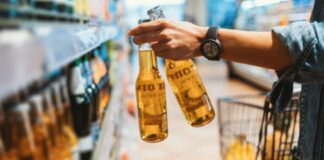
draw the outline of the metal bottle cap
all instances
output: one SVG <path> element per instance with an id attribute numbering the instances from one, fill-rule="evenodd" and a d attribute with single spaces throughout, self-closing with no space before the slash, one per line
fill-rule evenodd
<path id="1" fill-rule="evenodd" d="M 157 11 L 157 10 L 161 10 L 161 7 L 160 6 L 156 6 L 153 8 L 148 10 L 147 13 L 149 15 L 150 15 Z"/>
<path id="2" fill-rule="evenodd" d="M 139 24 L 147 22 L 150 22 L 152 20 L 148 18 L 142 18 L 144 19 L 139 19 L 138 21 L 138 25 Z"/>
<path id="3" fill-rule="evenodd" d="M 163 12 L 163 11 L 160 6 L 157 6 L 147 11 L 147 13 L 152 20 L 158 19 L 161 18 L 165 18 L 165 16 Z"/>

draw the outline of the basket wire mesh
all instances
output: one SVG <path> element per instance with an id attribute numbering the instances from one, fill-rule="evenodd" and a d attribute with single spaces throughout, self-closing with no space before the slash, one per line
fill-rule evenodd
<path id="1" fill-rule="evenodd" d="M 250 95 L 230 97 L 220 98 L 218 101 L 218 114 L 221 152 L 224 160 L 288 160 L 297 159 L 294 155 L 296 150 L 299 130 L 298 101 L 296 97 L 293 98 L 287 108 L 281 112 L 276 113 L 271 105 L 267 94 L 259 94 L 257 95 Z"/>

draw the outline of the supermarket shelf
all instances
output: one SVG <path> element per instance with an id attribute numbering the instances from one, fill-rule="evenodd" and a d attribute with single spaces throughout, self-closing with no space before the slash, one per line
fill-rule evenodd
<path id="1" fill-rule="evenodd" d="M 58 20 L 61 23 L 72 23 L 83 22 L 87 22 L 91 19 L 88 18 L 90 17 L 78 16 L 74 14 L 65 13 L 61 13 L 56 11 L 34 8 L 30 6 L 26 6 L 12 5 L 0 3 L 0 11 L 3 15 L 7 16 L 0 17 L 0 22 L 1 26 L 20 26 L 31 23 L 38 22 L 57 23 Z M 14 16 L 12 15 L 5 15 L 11 12 L 15 13 Z M 12 18 L 7 18 L 10 17 L 12 16 L 14 17 Z"/>
<path id="2" fill-rule="evenodd" d="M 98 160 L 115 159 L 117 159 L 111 157 L 115 157 L 119 150 L 120 140 L 120 134 L 122 126 L 122 118 L 123 102 L 121 101 L 123 94 L 123 87 L 126 87 L 121 83 L 116 83 L 114 86 L 111 96 L 111 100 L 109 104 L 108 109 L 105 114 L 103 123 L 100 135 L 98 140 L 96 146 L 92 159 Z M 128 68 L 128 64 L 126 59 L 124 58 L 120 63 L 118 66 L 120 66 L 118 69 L 116 79 L 121 80 L 122 80 L 124 75 L 123 76 L 122 71 Z"/>
<path id="3" fill-rule="evenodd" d="M 117 35 L 117 28 L 114 26 L 76 26 L 68 27 L 70 26 L 44 27 L 34 28 L 33 30 L 35 34 L 46 50 L 46 62 L 45 67 L 47 73 L 54 71 L 66 65 L 97 47 L 102 43 L 108 40 L 115 38 Z"/>
<path id="4" fill-rule="evenodd" d="M 277 78 L 273 76 L 270 76 L 266 71 L 265 73 L 265 69 L 248 65 L 236 63 L 231 63 L 232 65 L 232 71 L 237 75 L 247 80 L 252 83 L 265 89 L 270 90 L 272 87 L 273 82 L 277 80 Z"/>
<path id="5" fill-rule="evenodd" d="M 249 65 L 237 63 L 231 63 L 232 71 L 234 74 L 252 83 L 269 91 L 272 89 L 273 81 L 274 83 L 277 79 L 277 77 L 266 70 L 266 69 Z M 301 84 L 295 83 L 294 86 L 294 94 L 299 94 L 301 91 Z"/>
<path id="6" fill-rule="evenodd" d="M 92 25 L 58 25 L 43 25 L 27 26 L 17 30 L 2 30 L 0 33 L 0 75 L 1 73 L 0 82 L 0 99 L 4 98 L 9 95 L 16 92 L 25 87 L 32 82 L 46 75 L 67 65 L 100 45 L 101 43 L 114 38 L 117 36 L 117 27 L 113 26 L 104 26 L 92 24 Z"/>

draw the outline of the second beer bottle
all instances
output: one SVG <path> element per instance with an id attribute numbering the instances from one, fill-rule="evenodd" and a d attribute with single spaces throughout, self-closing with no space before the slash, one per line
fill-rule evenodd
<path id="1" fill-rule="evenodd" d="M 156 57 L 152 49 L 150 44 L 146 43 L 141 45 L 139 49 L 139 62 L 140 68 L 138 77 L 136 83 L 136 93 L 138 110 L 140 131 L 141 137 L 144 141 L 149 142 L 158 142 L 163 140 L 167 138 L 168 133 L 167 118 L 166 103 L 166 99 L 165 84 L 161 77 L 158 69 Z M 149 19 L 143 19 L 138 22 L 142 23 L 150 21 Z"/>

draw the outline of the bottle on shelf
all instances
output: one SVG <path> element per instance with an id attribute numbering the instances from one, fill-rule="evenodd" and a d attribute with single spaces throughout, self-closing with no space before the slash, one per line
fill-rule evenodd
<path id="1" fill-rule="evenodd" d="M 5 120 L 5 115 L 3 110 L 3 106 L 1 105 L 1 101 L 0 103 L 0 159 L 3 160 L 10 160 L 9 157 L 8 153 L 6 152 L 5 141 L 4 142 L 5 137 L 3 135 L 3 131 L 5 130 L 4 126 Z"/>
<path id="2" fill-rule="evenodd" d="M 43 104 L 43 108 L 45 121 L 49 135 L 50 140 L 51 142 L 51 146 L 53 151 L 50 156 L 50 159 L 68 159 L 71 157 L 70 156 L 67 151 L 66 143 L 62 139 L 62 135 L 61 130 L 59 125 L 61 125 L 61 120 L 57 120 L 57 112 L 53 102 L 53 98 L 51 88 L 45 88 L 43 92 L 42 92 L 44 99 Z"/>
<path id="3" fill-rule="evenodd" d="M 165 60 L 166 64 L 166 72 L 167 78 L 175 95 L 183 113 L 189 124 L 194 127 L 198 127 L 203 126 L 207 124 L 213 120 L 215 116 L 215 113 L 211 102 L 206 91 L 206 90 L 193 61 L 189 59 L 189 60 L 176 61 L 168 59 Z M 155 7 L 147 12 L 152 21 L 159 18 L 164 18 L 163 10 L 159 7 Z"/>
<path id="4" fill-rule="evenodd" d="M 152 49 L 150 44 L 146 43 L 147 44 L 142 44 L 139 48 L 140 51 L 139 56 L 139 62 L 140 68 L 138 77 L 136 83 L 136 92 L 138 111 L 139 118 L 140 134 L 142 139 L 147 142 L 158 142 L 163 140 L 167 138 L 168 133 L 167 116 L 166 103 L 166 99 L 165 84 L 161 77 L 158 69 L 157 62 L 155 54 Z M 141 23 L 148 22 L 150 19 L 143 19 L 138 22 Z"/>
<path id="5" fill-rule="evenodd" d="M 14 146 L 15 144 L 17 150 L 16 154 L 18 154 L 19 159 L 37 160 L 41 160 L 43 158 L 41 157 L 37 157 L 35 143 L 31 125 L 30 122 L 29 111 L 30 113 L 30 107 L 28 103 L 21 103 L 16 106 L 10 109 L 8 116 L 12 121 L 10 128 L 8 128 L 11 132 L 11 136 L 15 137 L 12 139 L 16 138 L 16 141 L 14 141 Z"/>
<path id="6" fill-rule="evenodd" d="M 102 52 L 104 51 L 100 48 L 94 50 L 93 57 L 91 63 L 95 71 L 93 74 L 93 78 L 96 85 L 98 86 L 99 90 L 99 96 L 100 98 L 98 100 L 98 117 L 100 126 L 101 126 L 103 118 L 104 111 L 106 108 L 108 104 L 109 100 L 109 86 L 107 65 L 102 57 Z"/>
<path id="7" fill-rule="evenodd" d="M 65 0 L 56 0 L 55 3 L 56 1 L 56 6 L 57 12 L 62 13 L 66 13 L 67 11 L 67 4 L 68 6 L 67 2 L 69 1 Z"/>
<path id="8" fill-rule="evenodd" d="M 60 145 L 65 148 L 64 150 L 64 154 L 68 156 L 70 160 L 71 159 L 78 160 L 79 156 L 77 150 L 77 140 L 75 134 L 72 132 L 68 132 L 72 130 L 71 129 L 66 123 L 66 118 L 65 107 L 62 98 L 60 82 L 58 81 L 52 83 L 51 87 L 53 99 L 54 104 L 56 112 L 56 116 L 58 124 L 58 128 L 60 140 Z"/>
<path id="9" fill-rule="evenodd" d="M 81 3 L 81 10 L 82 16 L 89 17 L 91 16 L 90 1 L 91 0 L 81 0 L 80 5 Z"/>
<path id="10" fill-rule="evenodd" d="M 17 9 L 19 6 L 19 2 L 17 1 L 7 0 L 3 0 L 5 1 L 1 1 L 0 4 L 1 4 L 0 17 L 4 18 L 8 18 L 13 19 L 17 17 L 18 16 Z"/>
<path id="11" fill-rule="evenodd" d="M 86 81 L 86 90 L 91 100 L 90 116 L 91 126 L 91 133 L 93 137 L 94 141 L 95 140 L 98 138 L 99 134 L 98 112 L 100 103 L 99 101 L 100 101 L 99 95 L 100 90 L 98 89 L 98 85 L 95 84 L 92 79 L 92 73 L 89 61 L 89 56 L 87 55 L 86 54 L 83 58 L 83 76 L 85 77 Z"/>
<path id="12" fill-rule="evenodd" d="M 74 14 L 75 10 L 74 9 L 74 1 L 76 0 L 66 0 L 66 10 L 65 10 L 67 14 L 72 14 L 70 15 Z"/>
<path id="13" fill-rule="evenodd" d="M 45 120 L 44 113 L 42 105 L 44 100 L 42 96 L 38 94 L 33 96 L 29 99 L 29 103 L 31 107 L 30 113 L 32 130 L 35 138 L 35 144 L 37 157 L 41 157 L 41 159 L 50 159 L 50 154 L 54 153 L 53 152 L 49 136 L 48 129 L 47 131 Z"/>
<path id="14" fill-rule="evenodd" d="M 110 94 L 111 88 L 109 80 L 109 67 L 110 61 L 108 55 L 108 51 L 107 46 L 106 44 L 102 44 L 100 47 L 100 56 L 103 62 L 101 64 L 104 69 L 102 81 L 103 81 L 102 95 L 100 107 L 99 114 L 99 119 L 101 123 L 103 121 L 103 117 L 106 109 L 107 109 L 109 102 L 110 98 Z"/>
<path id="15" fill-rule="evenodd" d="M 40 9 L 51 11 L 54 11 L 56 7 L 56 0 L 34 0 L 34 2 L 35 8 Z"/>
<path id="16" fill-rule="evenodd" d="M 58 94 L 58 86 L 57 82 L 52 82 L 49 87 L 50 91 L 51 97 L 52 102 L 55 113 L 56 125 L 57 137 L 62 150 L 63 155 L 66 157 L 72 157 L 71 153 L 71 149 L 67 138 L 64 134 L 64 127 L 63 129 L 64 123 L 64 114 L 63 105 L 59 95 Z"/>
<path id="17" fill-rule="evenodd" d="M 91 133 L 91 112 L 90 114 L 92 104 L 91 103 L 91 99 L 87 93 L 86 90 L 87 83 L 85 78 L 82 73 L 83 69 L 82 62 L 79 58 L 73 65 L 70 71 L 69 80 L 69 89 L 71 104 L 71 108 L 75 131 L 79 139 L 79 149 L 80 155 L 82 160 L 85 159 L 89 159 L 91 156 L 93 148 L 93 141 Z"/>
<path id="18" fill-rule="evenodd" d="M 2 111 L 4 116 L 5 114 L 5 118 L 2 124 L 2 128 L 6 128 L 2 130 L 2 133 L 5 150 L 6 156 L 8 160 L 18 160 L 19 158 L 18 145 L 17 129 L 15 125 L 16 125 L 16 117 L 10 116 L 13 114 L 12 111 L 18 104 L 20 102 L 20 98 L 21 99 L 19 94 L 15 94 L 3 100 L 2 105 Z"/>
<path id="19" fill-rule="evenodd" d="M 61 77 L 59 81 L 59 85 L 60 85 L 59 91 L 61 96 L 62 103 L 63 105 L 64 115 L 63 122 L 64 120 L 63 130 L 65 135 L 68 139 L 70 146 L 72 157 L 73 160 L 79 160 L 80 158 L 79 152 L 78 149 L 78 140 L 77 136 L 74 131 L 72 119 L 71 107 L 71 103 L 70 103 L 68 91 L 67 86 L 67 81 L 66 77 Z"/>

